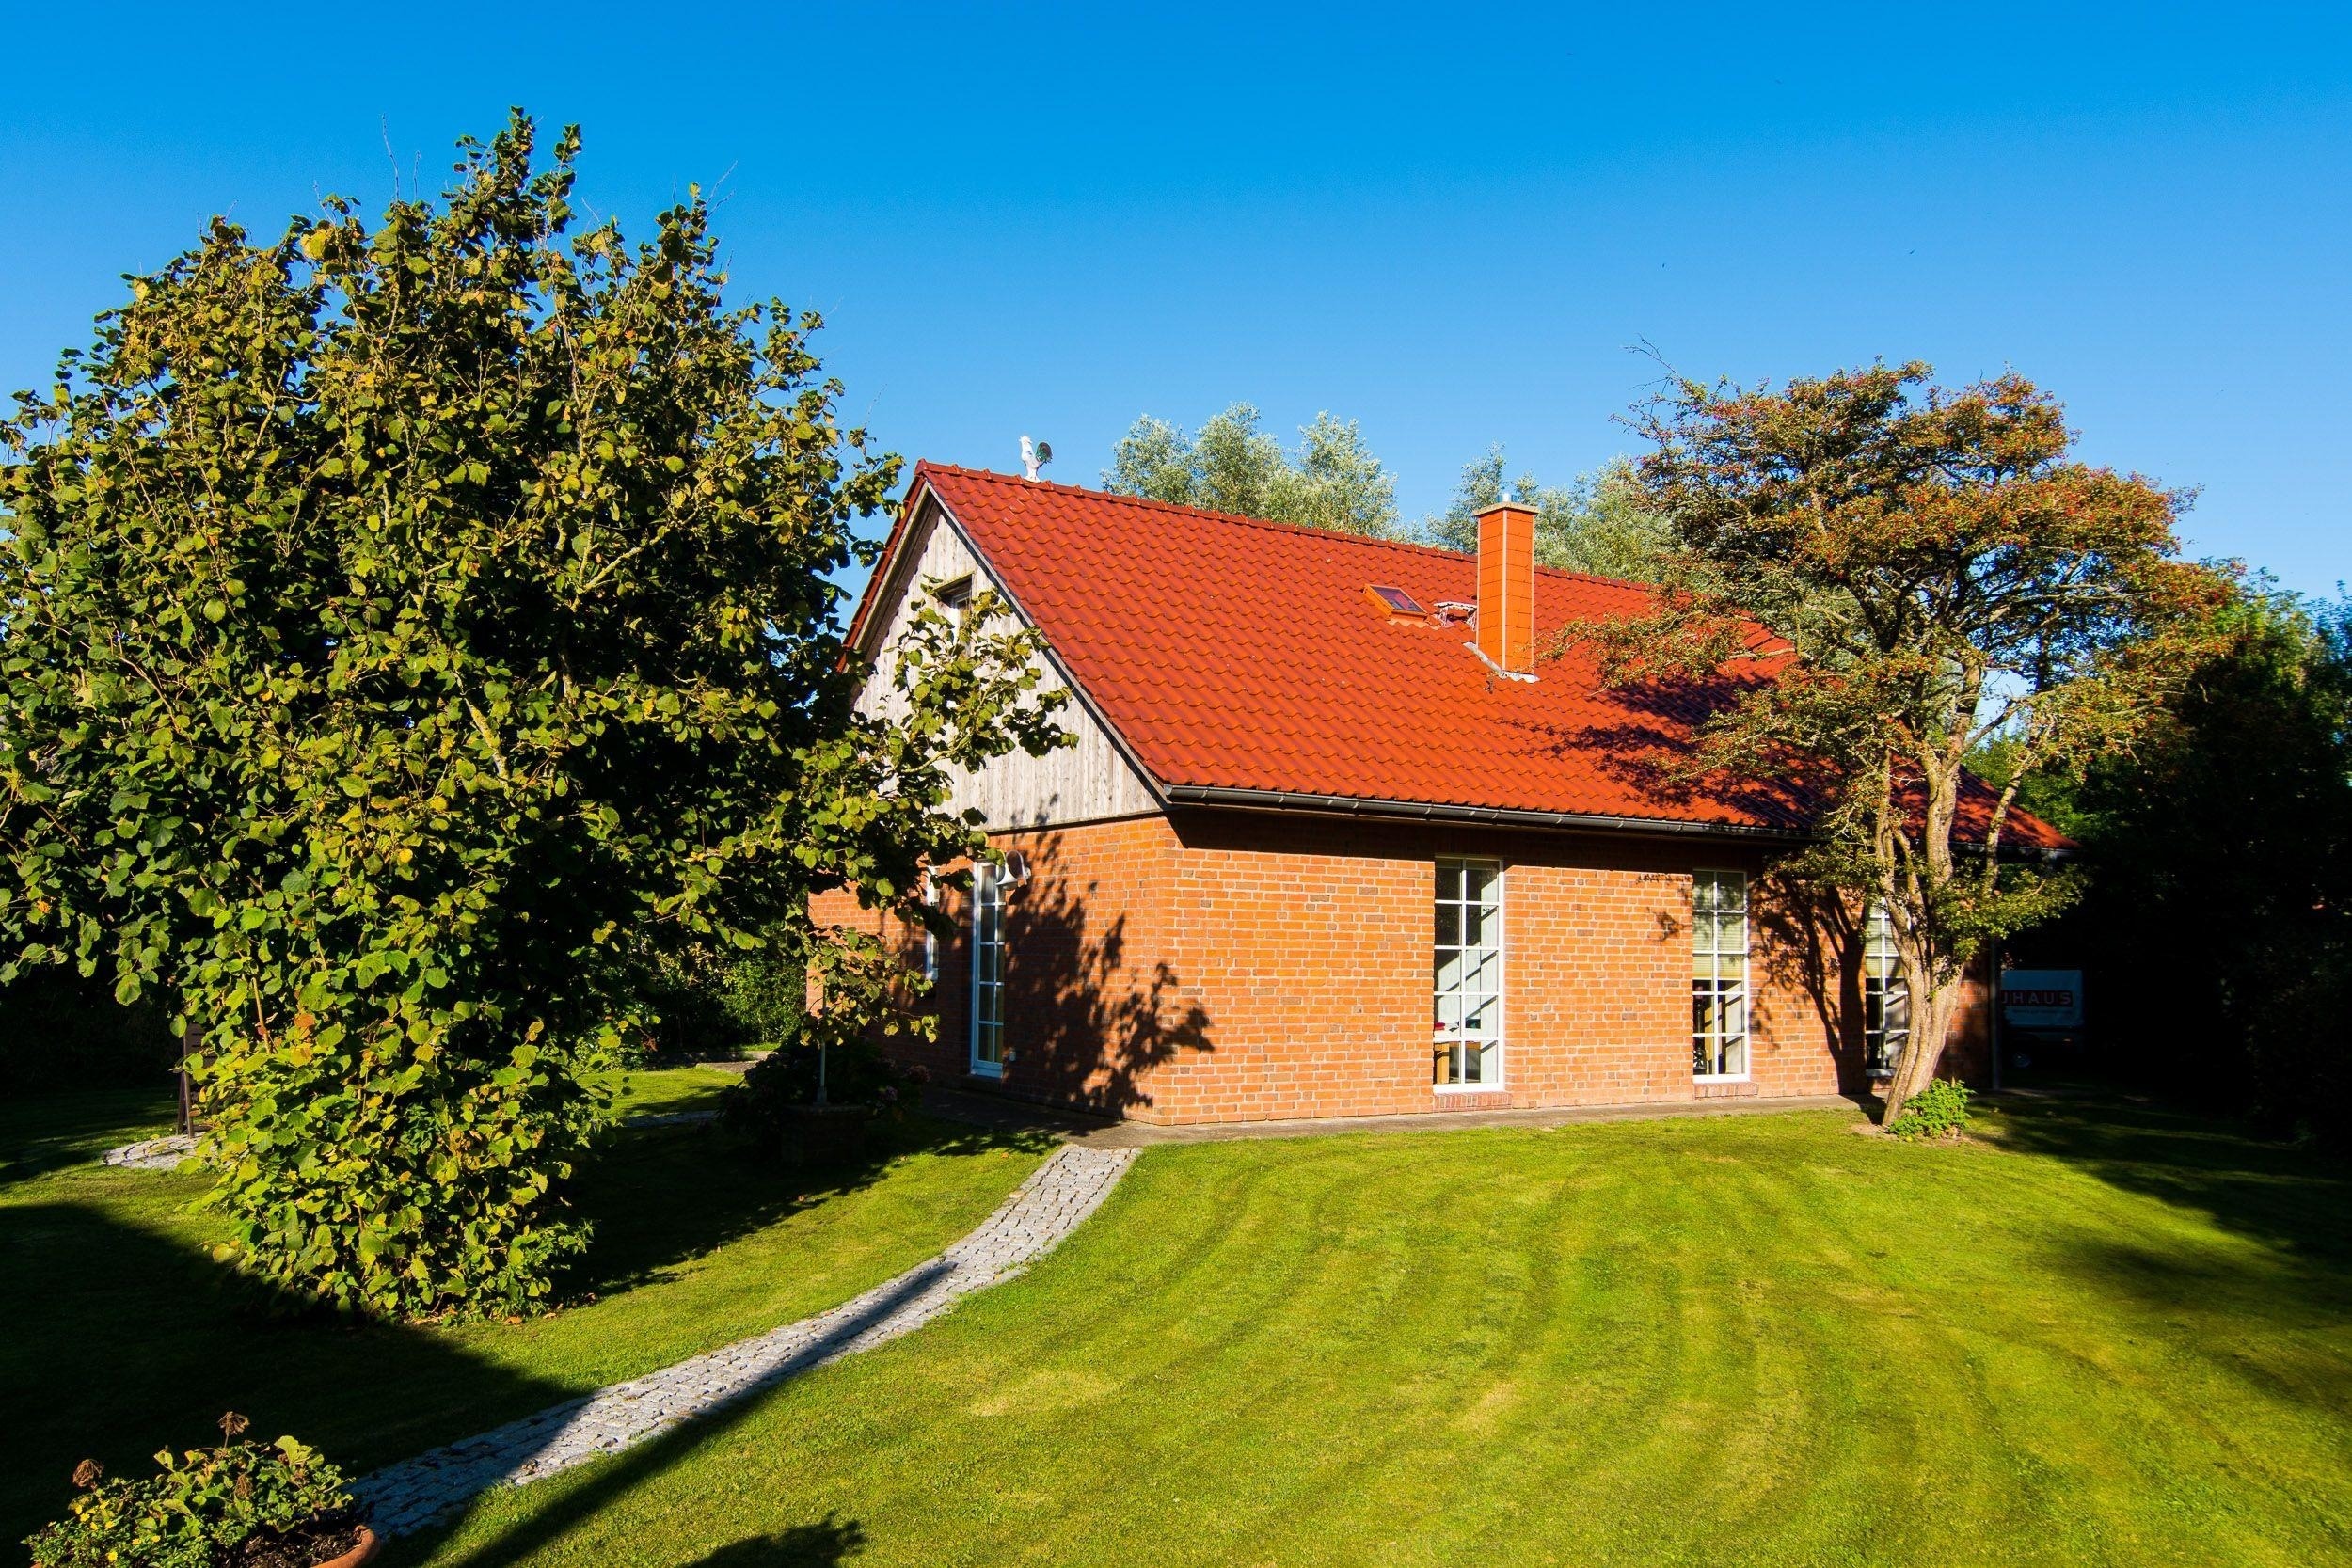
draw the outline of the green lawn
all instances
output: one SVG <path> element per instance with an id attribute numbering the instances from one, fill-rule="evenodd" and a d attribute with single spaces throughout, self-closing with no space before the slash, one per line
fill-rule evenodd
<path id="1" fill-rule="evenodd" d="M 397 1547 L 394 1562 L 484 1568 L 517 1563 L 779 1568 L 790 1563 L 1590 1563 L 2306 1564 L 2352 1561 L 2352 1180 L 2343 1167 L 2142 1107 L 2039 1101 L 1990 1117 L 1989 1142 L 1915 1148 L 1853 1136 L 1842 1113 L 1164 1148 L 1148 1151 L 1102 1212 L 1053 1257 L 913 1337 L 784 1386 L 736 1413 L 483 1504 L 451 1533 Z"/>
<path id="2" fill-rule="evenodd" d="M 245 1411 L 263 1434 L 290 1432 L 318 1445 L 354 1473 L 834 1305 L 920 1260 L 976 1224 L 1041 1159 L 1042 1146 L 920 1120 L 907 1126 L 884 1157 L 834 1181 L 793 1176 L 732 1156 L 705 1127 L 617 1131 L 584 1163 L 577 1200 L 598 1229 L 588 1264 L 565 1285 L 577 1305 L 533 1323 L 423 1329 L 353 1326 L 313 1315 L 294 1317 L 247 1291 L 202 1254 L 215 1226 L 187 1206 L 207 1185 L 201 1175 L 115 1171 L 90 1162 L 106 1147 L 163 1130 L 169 1105 L 161 1095 L 113 1092 L 51 1097 L 0 1106 L 0 1555 L 17 1562 L 13 1542 L 65 1504 L 68 1472 L 86 1454 L 139 1474 L 153 1449 L 204 1442 L 222 1409 Z M 707 1104 L 732 1078 L 712 1069 L 632 1074 L 624 1109 L 677 1111 Z"/>

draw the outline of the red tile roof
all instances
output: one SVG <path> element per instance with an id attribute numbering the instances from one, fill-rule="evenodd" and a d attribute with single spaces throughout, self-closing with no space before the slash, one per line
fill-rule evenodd
<path id="1" fill-rule="evenodd" d="M 1802 828 L 1807 801 L 1784 781 L 1679 790 L 1657 782 L 1657 762 L 1684 749 L 1708 695 L 1609 689 L 1581 649 L 1538 664 L 1535 681 L 1504 679 L 1478 657 L 1469 627 L 1391 619 L 1366 596 L 1369 585 L 1399 586 L 1425 606 L 1475 599 L 1475 560 L 1454 551 L 1201 511 L 978 470 L 919 464 L 898 530 L 902 532 L 924 489 L 933 492 L 1020 610 L 1041 633 L 1088 702 L 1164 791 L 1242 790 L 1506 813 L 1784 832 Z M 1639 611 L 1649 594 L 1641 585 L 1539 568 L 1535 610 L 1540 650 L 1571 620 Z M 2065 842 L 2042 823 L 2019 823 L 2021 842 Z M 870 589 L 851 632 L 859 636 L 878 589 Z"/>

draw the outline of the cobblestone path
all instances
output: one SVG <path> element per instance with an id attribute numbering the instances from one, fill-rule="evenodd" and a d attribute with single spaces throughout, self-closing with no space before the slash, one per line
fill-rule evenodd
<path id="1" fill-rule="evenodd" d="M 373 1526 L 381 1535 L 399 1536 L 419 1529 L 486 1489 L 530 1482 L 625 1446 L 771 1386 L 799 1372 L 903 1336 L 946 1310 L 959 1297 L 1006 1279 L 1052 1249 L 1097 1208 L 1134 1159 L 1135 1149 L 1098 1149 L 1071 1145 L 1059 1148 L 980 1226 L 936 1257 L 836 1307 L 562 1404 L 365 1476 L 353 1488 Z"/>

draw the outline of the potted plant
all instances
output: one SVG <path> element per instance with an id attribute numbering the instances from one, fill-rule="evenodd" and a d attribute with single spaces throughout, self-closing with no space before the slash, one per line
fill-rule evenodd
<path id="1" fill-rule="evenodd" d="M 358 1517 L 339 1470 L 292 1436 L 266 1445 L 236 1441 L 248 1423 L 233 1411 L 221 1418 L 223 1442 L 216 1447 L 157 1454 L 158 1474 L 137 1481 L 105 1481 L 101 1465 L 86 1459 L 72 1478 L 80 1492 L 65 1517 L 25 1539 L 36 1568 L 358 1568 L 378 1551 L 379 1538 Z"/>

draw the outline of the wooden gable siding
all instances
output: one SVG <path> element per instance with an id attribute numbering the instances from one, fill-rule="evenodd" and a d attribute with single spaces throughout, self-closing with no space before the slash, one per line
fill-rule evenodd
<path id="1" fill-rule="evenodd" d="M 1076 743 L 1038 759 L 1017 752 L 959 780 L 950 803 L 952 810 L 978 809 L 990 832 L 1047 828 L 1155 814 L 1162 809 L 1152 791 L 1081 703 L 1074 700 L 1061 709 L 1060 720 Z M 887 714 L 897 701 L 892 683 L 892 649 L 906 631 L 928 584 L 945 584 L 970 573 L 977 588 L 1004 593 L 936 501 L 926 501 L 902 546 L 890 583 L 885 584 L 862 642 L 876 665 L 858 705 L 867 714 Z M 1041 690 L 1067 689 L 1065 684 L 1047 663 Z"/>

